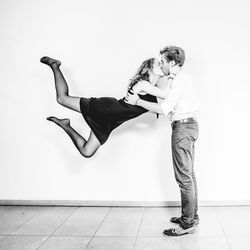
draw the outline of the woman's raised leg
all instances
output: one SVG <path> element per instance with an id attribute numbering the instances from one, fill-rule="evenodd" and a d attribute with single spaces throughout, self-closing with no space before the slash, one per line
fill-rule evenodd
<path id="1" fill-rule="evenodd" d="M 52 121 L 62 128 L 70 137 L 76 147 L 82 156 L 89 158 L 93 156 L 100 146 L 101 145 L 99 141 L 96 137 L 94 133 L 91 130 L 89 138 L 87 141 L 77 132 L 70 126 L 70 120 L 68 119 L 59 119 L 55 117 L 51 116 L 52 117 L 48 117 L 47 120 Z"/>
<path id="2" fill-rule="evenodd" d="M 40 63 L 41 62 L 47 65 L 52 69 L 54 77 L 56 90 L 57 102 L 63 106 L 78 112 L 82 112 L 80 110 L 79 102 L 81 97 L 77 97 L 69 96 L 69 91 L 67 83 L 60 69 L 61 62 L 52 58 L 45 56 L 40 59 Z"/>

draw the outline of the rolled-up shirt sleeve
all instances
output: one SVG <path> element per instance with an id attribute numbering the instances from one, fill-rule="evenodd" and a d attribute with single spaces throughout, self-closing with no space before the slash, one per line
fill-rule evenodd
<path id="1" fill-rule="evenodd" d="M 163 101 L 161 104 L 161 105 L 164 115 L 168 115 L 170 112 L 174 111 L 176 105 L 181 97 L 183 93 L 183 87 L 184 89 L 183 82 L 178 79 L 177 79 L 173 81 L 171 85 L 170 90 L 167 97 Z"/>

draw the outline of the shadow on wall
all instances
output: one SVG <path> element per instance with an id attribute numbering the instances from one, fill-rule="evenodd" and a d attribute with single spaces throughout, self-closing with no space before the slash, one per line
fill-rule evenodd
<path id="1" fill-rule="evenodd" d="M 125 122 L 114 130 L 111 134 L 110 137 L 112 137 L 118 135 L 118 134 L 121 135 L 125 133 L 134 132 L 143 134 L 146 133 L 154 131 L 154 128 L 156 128 L 156 126 L 158 119 L 157 119 L 155 114 L 150 114 L 146 113 L 141 115 L 140 116 Z"/>
<path id="2" fill-rule="evenodd" d="M 86 161 L 93 161 L 96 157 L 94 156 L 90 159 L 85 158 L 82 156 L 80 154 L 74 146 L 71 141 L 62 129 L 60 129 L 47 121 L 44 116 L 44 121 L 46 124 L 46 126 L 50 126 L 50 132 L 45 136 L 47 141 L 53 145 L 56 152 L 53 152 L 53 154 L 57 154 L 57 157 L 63 158 L 63 162 L 68 166 L 79 166 L 79 162 Z M 135 118 L 125 122 L 111 132 L 110 136 L 107 141 L 98 151 L 102 150 L 109 144 L 113 137 L 119 136 L 123 136 L 130 133 L 143 134 L 148 135 L 146 134 L 153 133 L 157 128 L 157 124 L 158 120 L 155 114 L 150 113 L 146 113 Z M 76 130 L 79 133 L 85 138 L 88 138 L 90 130 L 84 119 L 80 113 L 76 113 L 80 116 L 77 120 L 78 125 L 75 126 L 74 122 L 71 118 L 72 125 Z M 98 158 L 103 157 L 112 157 L 108 149 L 105 154 L 102 156 L 98 154 Z M 83 132 L 81 128 L 82 125 L 87 129 Z M 75 170 L 79 172 L 82 165 L 79 169 Z M 60 148 L 57 146 L 60 145 Z"/>

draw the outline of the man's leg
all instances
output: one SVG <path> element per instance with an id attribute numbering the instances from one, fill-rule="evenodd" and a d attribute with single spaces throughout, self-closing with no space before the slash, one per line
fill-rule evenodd
<path id="1" fill-rule="evenodd" d="M 186 229 L 192 227 L 194 223 L 195 203 L 195 184 L 193 178 L 193 162 L 192 149 L 193 143 L 187 136 L 178 141 L 173 141 L 172 149 L 174 170 L 176 179 L 179 186 L 181 195 L 181 213 L 180 224 L 182 228 Z"/>
<path id="2" fill-rule="evenodd" d="M 194 224 L 197 225 L 199 224 L 198 207 L 198 192 L 197 183 L 196 176 L 193 168 L 192 175 L 193 180 L 195 191 L 195 203 L 194 218 Z"/>
<path id="3" fill-rule="evenodd" d="M 193 168 L 194 162 L 194 143 L 197 138 L 197 130 L 196 125 L 191 129 L 185 124 L 180 124 L 174 125 L 172 135 L 172 153 L 173 163 L 175 175 L 176 180 L 179 185 L 181 194 L 181 216 L 178 220 L 181 229 L 177 232 L 173 234 L 171 230 L 165 230 L 163 234 L 175 236 L 184 234 L 191 232 L 194 224 L 195 211 L 197 210 L 197 185 L 195 175 Z M 183 233 L 181 231 L 184 229 Z"/>
<path id="4" fill-rule="evenodd" d="M 198 207 L 198 193 L 197 182 L 195 173 L 194 168 L 194 161 L 195 149 L 194 144 L 192 148 L 192 153 L 191 155 L 193 156 L 192 165 L 192 177 L 194 186 L 195 194 L 194 202 L 195 206 L 194 213 L 194 225 L 198 225 L 199 224 Z M 180 224 L 181 217 L 173 217 L 169 220 L 173 223 Z M 196 137 L 194 138 L 190 138 L 194 141 L 198 138 Z"/>

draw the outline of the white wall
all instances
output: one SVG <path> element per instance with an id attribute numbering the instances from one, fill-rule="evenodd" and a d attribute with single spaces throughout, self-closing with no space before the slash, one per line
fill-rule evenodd
<path id="1" fill-rule="evenodd" d="M 146 114 L 119 127 L 92 159 L 86 159 L 81 156 L 63 130 L 46 120 L 47 116 L 54 115 L 60 118 L 67 117 L 71 119 L 72 126 L 86 137 L 90 132 L 81 115 L 57 104 L 52 74 L 49 68 L 39 62 L 40 56 L 49 55 L 63 61 L 62 70 L 69 84 L 70 94 L 78 96 L 112 96 L 118 98 L 123 97 L 128 80 L 143 60 L 149 57 L 157 56 L 160 49 L 166 45 L 171 44 L 182 46 L 186 50 L 187 58 L 184 70 L 193 77 L 197 85 L 201 102 L 199 115 L 200 135 L 197 143 L 195 168 L 197 173 L 199 188 L 199 199 L 204 201 L 215 200 L 249 200 L 249 140 L 249 103 L 250 84 L 249 79 L 250 31 L 249 5 L 248 1 L 197 1 L 171 0 L 139 1 L 117 1 L 113 0 L 97 1 L 53 1 L 45 0 L 37 1 L 27 0 L 20 1 L 0 0 L 0 84 L 1 140 L 0 199 L 53 200 L 175 201 L 180 199 L 178 187 L 174 179 L 171 158 L 170 142 L 171 128 L 168 120 L 162 116 L 158 121 L 153 114 Z"/>

